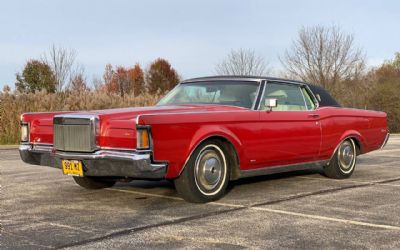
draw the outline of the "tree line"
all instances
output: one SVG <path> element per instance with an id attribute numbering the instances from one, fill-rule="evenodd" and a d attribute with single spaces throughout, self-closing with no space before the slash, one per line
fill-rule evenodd
<path id="1" fill-rule="evenodd" d="M 137 63 L 130 66 L 114 66 L 107 63 L 101 78 L 95 78 L 89 85 L 85 73 L 84 67 L 76 62 L 76 51 L 53 46 L 41 58 L 28 60 L 22 71 L 16 74 L 15 91 L 11 91 L 11 87 L 5 86 L 0 94 L 0 143 L 18 142 L 18 115 L 23 112 L 65 110 L 97 109 L 143 105 L 152 105 L 164 94 L 175 86 L 181 79 L 179 74 L 166 59 L 160 58 L 154 60 L 144 69 Z M 282 67 L 281 71 L 275 71 L 274 75 L 290 79 L 300 80 L 321 85 L 329 91 L 342 106 L 347 107 L 385 111 L 388 115 L 389 127 L 391 132 L 400 132 L 400 53 L 396 53 L 392 59 L 385 60 L 382 64 L 368 68 L 365 51 L 356 46 L 353 34 L 347 34 L 339 26 L 313 26 L 301 28 L 289 48 L 279 57 Z M 272 71 L 267 60 L 252 49 L 239 48 L 235 50 L 231 50 L 222 61 L 215 66 L 215 73 L 219 75 L 246 75 L 261 76 L 270 75 Z M 6 134 L 7 139 L 1 137 Z"/>
<path id="2" fill-rule="evenodd" d="M 146 93 L 154 94 L 159 93 L 164 93 L 174 87 L 180 81 L 180 77 L 177 72 L 166 59 L 160 58 L 153 61 L 144 71 L 138 62 L 132 67 L 106 65 L 104 71 L 102 79 L 95 78 L 90 88 L 84 72 L 84 67 L 75 62 L 76 54 L 74 50 L 57 47 L 53 45 L 47 54 L 40 59 L 31 59 L 27 61 L 22 71 L 16 74 L 15 88 L 18 93 L 33 93 L 44 90 L 48 93 L 53 93 L 67 91 L 89 91 L 94 90 L 104 92 L 110 94 L 116 94 L 122 97 L 126 95 L 132 95 L 137 96 Z M 10 92 L 11 88 L 7 85 L 3 88 L 3 92 Z"/>

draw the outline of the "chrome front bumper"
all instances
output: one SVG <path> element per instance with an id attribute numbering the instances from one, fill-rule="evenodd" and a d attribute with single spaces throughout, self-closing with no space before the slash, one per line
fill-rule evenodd
<path id="1" fill-rule="evenodd" d="M 90 153 L 63 152 L 59 151 L 54 151 L 52 146 L 48 146 L 27 144 L 22 144 L 19 148 L 21 159 L 25 162 L 30 164 L 48 166 L 61 169 L 62 167 L 61 161 L 64 159 L 71 160 L 80 160 L 83 164 L 84 175 L 89 176 L 129 177 L 139 179 L 161 179 L 165 178 L 167 167 L 167 163 L 156 163 L 152 162 L 150 153 L 139 153 L 132 151 L 100 150 Z"/>

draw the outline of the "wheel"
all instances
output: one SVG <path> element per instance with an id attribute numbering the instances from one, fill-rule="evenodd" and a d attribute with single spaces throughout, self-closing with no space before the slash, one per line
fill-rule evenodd
<path id="1" fill-rule="evenodd" d="M 194 151 L 180 176 L 174 180 L 176 191 L 187 201 L 197 203 L 203 203 L 213 201 L 221 198 L 224 194 L 229 181 L 230 175 L 229 167 L 230 158 L 223 143 L 217 140 L 210 140 L 203 143 Z"/>
<path id="2" fill-rule="evenodd" d="M 73 176 L 74 181 L 79 185 L 87 189 L 99 189 L 111 187 L 114 185 L 116 181 L 107 179 L 103 179 L 94 177 L 79 177 Z"/>
<path id="3" fill-rule="evenodd" d="M 342 179 L 347 178 L 351 176 L 355 168 L 356 163 L 357 151 L 356 146 L 353 139 L 346 139 L 339 145 L 333 157 L 327 166 L 324 167 L 324 174 L 328 177 L 336 179 Z"/>

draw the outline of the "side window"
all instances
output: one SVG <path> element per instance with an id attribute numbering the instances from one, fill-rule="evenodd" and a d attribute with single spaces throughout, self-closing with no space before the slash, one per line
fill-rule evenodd
<path id="1" fill-rule="evenodd" d="M 277 106 L 271 110 L 275 111 L 302 111 L 309 110 L 305 103 L 305 98 L 303 95 L 302 88 L 296 85 L 275 83 L 267 83 L 264 95 L 261 101 L 260 110 L 266 110 L 267 108 L 265 104 L 266 99 L 277 99 Z"/>
<path id="2" fill-rule="evenodd" d="M 309 93 L 306 89 L 307 88 L 303 87 L 301 89 L 303 93 L 304 98 L 307 108 L 307 110 L 314 110 L 315 108 L 315 104 L 312 99 Z"/>

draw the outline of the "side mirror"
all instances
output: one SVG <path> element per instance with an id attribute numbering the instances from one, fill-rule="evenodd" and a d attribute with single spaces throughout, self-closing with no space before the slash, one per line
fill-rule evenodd
<path id="1" fill-rule="evenodd" d="M 268 111 L 272 111 L 272 108 L 274 108 L 278 106 L 278 104 L 277 99 L 266 99 L 265 102 L 265 107 L 266 107 L 270 110 Z"/>

